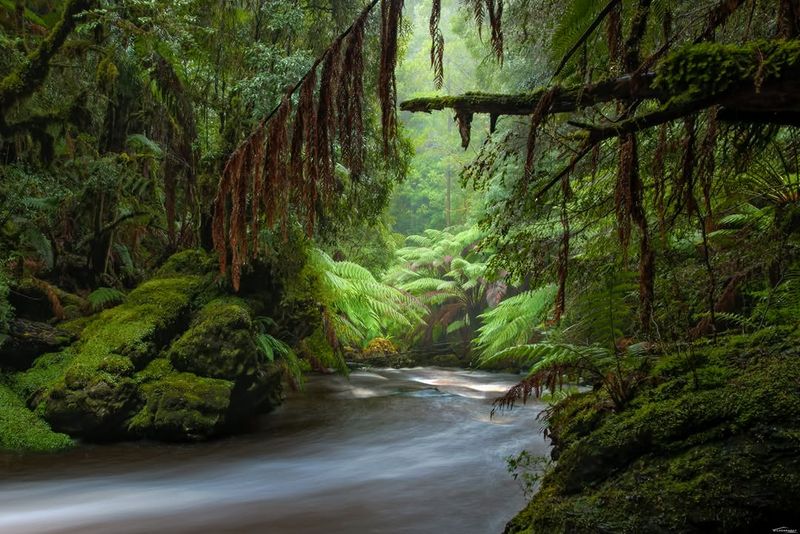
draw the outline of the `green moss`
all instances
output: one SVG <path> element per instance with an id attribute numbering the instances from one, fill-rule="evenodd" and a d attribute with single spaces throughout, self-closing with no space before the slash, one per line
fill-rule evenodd
<path id="1" fill-rule="evenodd" d="M 758 88 L 765 82 L 780 78 L 789 68 L 794 68 L 800 60 L 800 41 L 763 41 L 751 42 L 743 46 L 714 43 L 703 43 L 690 45 L 672 54 L 658 66 L 654 86 L 673 96 L 669 105 L 720 94 L 741 86 L 745 83 Z"/>
<path id="2" fill-rule="evenodd" d="M 172 364 L 177 370 L 191 372 L 204 376 L 234 380 L 238 380 L 255 375 L 259 364 L 259 353 L 254 341 L 254 331 L 249 309 L 240 299 L 230 298 L 221 298 L 213 301 L 201 309 L 192 325 L 172 346 L 169 351 L 169 358 Z"/>
<path id="3" fill-rule="evenodd" d="M 96 319 L 96 316 L 85 316 L 72 319 L 63 322 L 58 325 L 59 328 L 68 332 L 76 336 L 80 336 L 84 329 Z"/>
<path id="4" fill-rule="evenodd" d="M 73 441 L 67 435 L 53 432 L 47 424 L 26 407 L 23 401 L 6 385 L 0 383 L 0 449 L 19 451 L 31 451 L 42 452 L 62 450 L 71 446 Z"/>
<path id="5" fill-rule="evenodd" d="M 33 366 L 26 371 L 13 375 L 11 385 L 17 394 L 31 406 L 37 405 L 43 393 L 57 383 L 59 379 L 63 377 L 66 369 L 74 358 L 76 354 L 72 348 L 68 348 L 62 352 L 45 354 L 36 359 Z"/>
<path id="6" fill-rule="evenodd" d="M 691 361 L 684 355 L 667 355 L 654 369 L 653 385 L 643 388 L 624 411 L 614 413 L 607 409 L 599 392 L 586 392 L 558 405 L 549 421 L 559 463 L 544 478 L 541 490 L 510 524 L 507 532 L 674 532 L 749 531 L 769 520 L 792 519 L 796 506 L 791 497 L 800 485 L 800 372 L 796 340 L 759 333 L 754 336 L 733 336 L 716 346 L 698 347 Z"/>
<path id="7" fill-rule="evenodd" d="M 159 270 L 157 276 L 162 277 L 181 275 L 194 275 L 203 276 L 216 271 L 218 266 L 216 256 L 208 253 L 200 249 L 191 249 L 178 252 L 170 257 Z"/>
<path id="8" fill-rule="evenodd" d="M 150 362 L 145 369 L 138 373 L 137 373 L 136 377 L 139 382 L 144 383 L 152 382 L 158 380 L 167 375 L 174 373 L 174 369 L 168 359 L 164 358 L 157 358 Z"/>
<path id="9" fill-rule="evenodd" d="M 208 280 L 198 275 L 173 275 L 146 281 L 133 291 L 122 305 L 101 312 L 82 330 L 81 341 L 70 349 L 74 354 L 66 365 L 59 367 L 57 372 L 48 372 L 46 393 L 42 394 L 42 412 L 53 427 L 73 434 L 105 438 L 109 434 L 124 431 L 123 422 L 143 403 L 134 374 L 135 370 L 145 368 L 188 322 L 199 296 L 207 289 Z"/>
<path id="10" fill-rule="evenodd" d="M 166 440 L 202 440 L 217 434 L 226 423 L 233 383 L 223 380 L 199 377 L 191 373 L 173 373 L 143 386 L 146 400 L 145 406 L 130 420 L 129 429 L 134 434 Z"/>

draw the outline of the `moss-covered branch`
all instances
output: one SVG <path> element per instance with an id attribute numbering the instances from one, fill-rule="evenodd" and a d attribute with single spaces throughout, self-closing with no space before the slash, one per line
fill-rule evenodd
<path id="1" fill-rule="evenodd" d="M 533 92 L 515 95 L 476 93 L 468 93 L 458 96 L 430 97 L 413 99 L 400 103 L 400 110 L 412 112 L 429 112 L 448 109 L 495 115 L 531 115 L 546 90 L 541 89 Z M 664 95 L 652 88 L 653 74 L 646 74 L 636 78 L 627 76 L 594 84 L 575 86 L 559 90 L 555 96 L 549 113 L 573 112 L 587 106 L 614 100 L 649 99 L 658 98 Z"/>
<path id="2" fill-rule="evenodd" d="M 49 63 L 51 59 L 59 50 L 78 22 L 78 15 L 88 9 L 92 4 L 94 0 L 68 0 L 61 19 L 49 34 L 36 49 L 26 57 L 25 61 L 0 81 L 0 120 L 4 119 L 5 115 L 11 107 L 22 99 L 28 96 L 42 84 L 49 70 Z"/>
<path id="3" fill-rule="evenodd" d="M 627 76 L 594 84 L 572 86 L 558 90 L 547 113 L 552 114 L 574 112 L 588 106 L 614 101 L 658 100 L 665 103 L 665 109 L 645 119 L 633 118 L 626 122 L 626 128 L 646 127 L 683 116 L 675 111 L 682 110 L 691 113 L 712 105 L 723 105 L 732 110 L 768 112 L 757 115 L 760 121 L 783 112 L 794 112 L 800 110 L 800 93 L 797 86 L 800 81 L 800 41 L 763 41 L 741 46 L 706 43 L 689 46 L 668 56 L 654 72 L 634 78 Z M 534 92 L 515 95 L 472 93 L 456 96 L 419 98 L 403 102 L 400 106 L 403 111 L 428 112 L 450 108 L 460 112 L 500 115 L 530 115 L 547 90 L 540 89 Z"/>

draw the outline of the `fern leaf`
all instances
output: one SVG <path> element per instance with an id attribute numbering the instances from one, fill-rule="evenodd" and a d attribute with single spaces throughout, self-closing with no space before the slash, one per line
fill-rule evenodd
<path id="1" fill-rule="evenodd" d="M 125 294 L 117 289 L 105 287 L 99 287 L 88 295 L 87 299 L 91 307 L 94 311 L 98 311 L 110 306 L 118 304 L 124 301 L 125 297 Z"/>

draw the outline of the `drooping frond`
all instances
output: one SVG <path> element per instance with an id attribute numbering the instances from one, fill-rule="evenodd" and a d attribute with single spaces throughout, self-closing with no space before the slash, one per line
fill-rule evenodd
<path id="1" fill-rule="evenodd" d="M 255 337 L 256 344 L 263 357 L 270 363 L 276 363 L 280 365 L 283 371 L 284 376 L 294 389 L 302 389 L 303 383 L 303 374 L 301 365 L 298 357 L 294 350 L 287 344 L 281 340 L 265 332 L 260 332 Z"/>
<path id="2" fill-rule="evenodd" d="M 556 289 L 556 285 L 552 284 L 533 290 L 524 292 L 503 301 L 496 307 L 488 310 L 481 315 L 483 325 L 479 329 L 474 344 L 482 355 L 489 355 L 496 354 L 510 347 L 528 343 L 536 332 L 537 327 L 544 321 L 552 305 Z"/>
<path id="3" fill-rule="evenodd" d="M 383 135 L 383 148 L 385 154 L 390 154 L 393 141 L 396 136 L 397 128 L 397 93 L 395 72 L 398 50 L 398 35 L 402 18 L 403 0 L 381 0 L 381 44 L 380 65 L 378 81 L 378 95 L 381 106 L 381 120 Z"/>
<path id="4" fill-rule="evenodd" d="M 504 39 L 502 25 L 502 20 L 504 0 L 486 0 L 486 10 L 489 20 L 491 31 L 491 43 L 493 51 L 499 63 L 502 65 L 504 58 Z"/>
<path id="5" fill-rule="evenodd" d="M 525 404 L 530 397 L 538 398 L 546 391 L 553 392 L 562 387 L 568 378 L 573 380 L 582 375 L 588 374 L 599 376 L 604 368 L 614 359 L 608 349 L 596 346 L 580 346 L 565 344 L 541 343 L 514 347 L 501 352 L 490 358 L 482 359 L 481 363 L 485 365 L 497 361 L 517 361 L 532 365 L 526 377 L 494 402 L 492 414 L 499 410 L 512 409 L 520 399 Z"/>

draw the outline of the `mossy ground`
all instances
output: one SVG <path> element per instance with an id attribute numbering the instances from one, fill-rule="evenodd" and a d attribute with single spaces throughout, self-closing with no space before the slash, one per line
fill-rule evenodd
<path id="1" fill-rule="evenodd" d="M 555 439 L 558 464 L 544 477 L 541 488 L 526 508 L 509 524 L 507 532 L 747 532 L 771 522 L 800 521 L 796 498 L 800 487 L 800 370 L 796 338 L 772 339 L 762 336 L 733 336 L 717 347 L 698 348 L 695 354 L 667 356 L 654 368 L 651 386 L 644 388 L 622 412 L 610 412 L 600 392 L 583 393 L 559 407 L 549 423 Z"/>
<path id="2" fill-rule="evenodd" d="M 45 422 L 34 414 L 16 394 L 7 386 L 0 382 L 0 449 L 19 451 L 44 452 L 56 451 L 71 447 L 73 442 L 68 435 L 53 432 Z"/>

